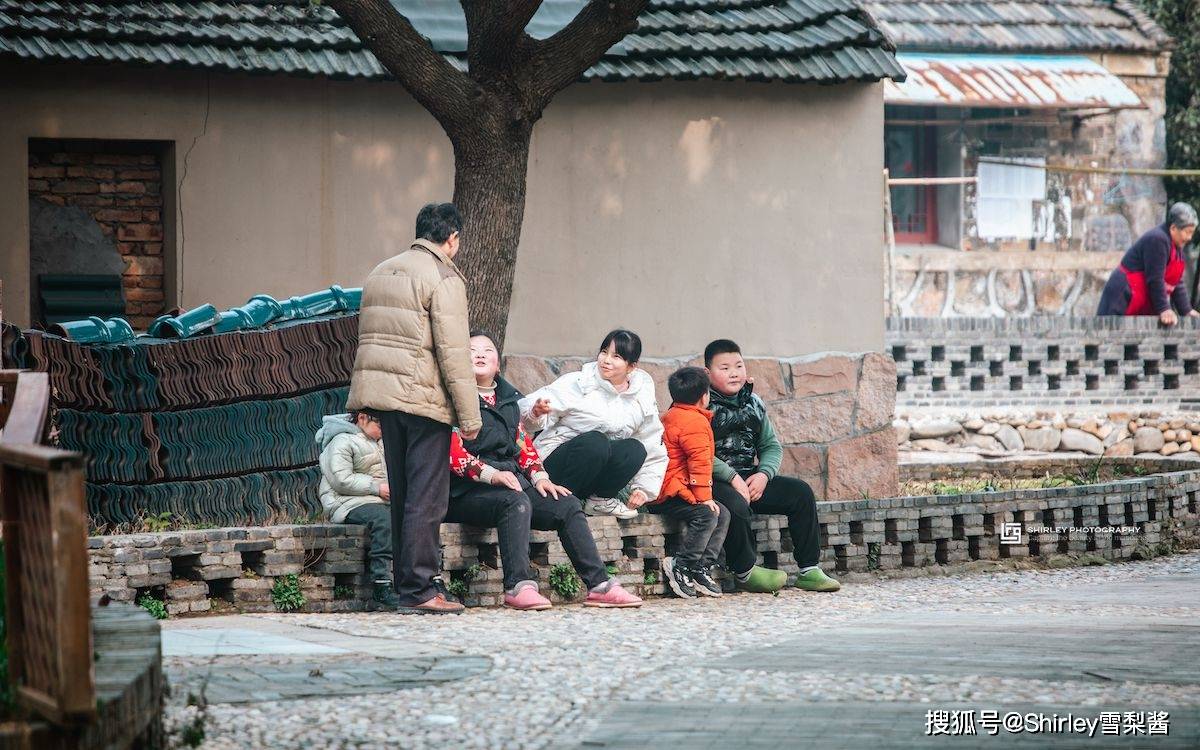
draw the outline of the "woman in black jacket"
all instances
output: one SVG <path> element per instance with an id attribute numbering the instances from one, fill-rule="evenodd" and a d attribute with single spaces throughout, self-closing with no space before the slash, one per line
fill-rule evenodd
<path id="1" fill-rule="evenodd" d="M 1200 316 L 1192 307 L 1186 287 L 1183 281 L 1187 264 L 1182 250 L 1192 239 L 1197 223 L 1197 212 L 1187 203 L 1176 203 L 1169 211 L 1167 222 L 1148 231 L 1134 243 L 1124 255 L 1120 265 L 1112 273 L 1103 291 L 1097 314 L 1133 316 L 1144 315 L 1158 315 L 1164 325 L 1176 325 L 1180 316 Z"/>

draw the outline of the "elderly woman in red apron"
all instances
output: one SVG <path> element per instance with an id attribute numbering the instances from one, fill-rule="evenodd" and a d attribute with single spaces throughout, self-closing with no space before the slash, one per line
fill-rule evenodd
<path id="1" fill-rule="evenodd" d="M 1197 223 L 1197 212 L 1187 203 L 1177 203 L 1169 210 L 1167 222 L 1148 231 L 1127 250 L 1118 268 L 1113 271 L 1103 291 L 1097 315 L 1151 316 L 1156 314 L 1164 325 L 1176 325 L 1180 316 L 1200 317 L 1192 307 L 1184 280 L 1186 265 L 1183 249 L 1192 239 Z"/>

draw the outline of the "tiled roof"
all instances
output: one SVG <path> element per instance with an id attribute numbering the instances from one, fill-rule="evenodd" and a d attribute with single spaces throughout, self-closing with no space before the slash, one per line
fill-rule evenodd
<path id="1" fill-rule="evenodd" d="M 1170 49 L 1171 39 L 1131 0 L 868 0 L 866 6 L 888 36 L 903 50 L 943 51 L 1070 52 L 1111 50 L 1120 51 L 1155 52 Z"/>
<path id="2" fill-rule="evenodd" d="M 303 0 L 225 2 L 75 2 L 71 0 L 0 0 L 0 56 L 42 60 L 125 63 L 232 71 L 375 79 L 389 77 L 375 58 L 330 8 Z M 651 0 L 638 30 L 609 51 L 583 78 L 609 80 L 726 79 L 828 83 L 904 76 L 889 42 L 856 0 Z M 452 63 L 465 70 L 466 30 L 460 5 L 453 0 L 392 0 Z M 546 0 L 526 30 L 542 39 L 566 24 L 583 5 L 583 0 Z"/>

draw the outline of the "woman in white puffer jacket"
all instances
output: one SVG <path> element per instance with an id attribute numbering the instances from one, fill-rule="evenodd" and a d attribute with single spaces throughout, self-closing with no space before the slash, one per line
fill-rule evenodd
<path id="1" fill-rule="evenodd" d="M 585 511 L 592 515 L 612 515 L 622 518 L 634 518 L 638 507 L 657 498 L 668 461 L 662 441 L 663 431 L 651 376 L 637 367 L 642 347 L 640 338 L 633 332 L 621 329 L 610 332 L 602 343 L 595 362 L 587 363 L 580 372 L 569 373 L 520 400 L 522 417 L 538 422 L 542 431 L 534 443 L 553 482 L 571 489 L 577 497 L 586 498 Z M 628 486 L 631 491 L 625 504 L 615 497 Z"/>

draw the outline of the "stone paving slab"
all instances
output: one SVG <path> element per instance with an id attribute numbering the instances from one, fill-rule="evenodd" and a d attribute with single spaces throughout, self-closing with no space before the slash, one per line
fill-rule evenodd
<path id="1" fill-rule="evenodd" d="M 448 656 L 405 659 L 373 659 L 358 661 L 309 660 L 278 665 L 256 666 L 214 666 L 167 670 L 172 684 L 189 693 L 198 695 L 202 689 L 207 702 L 238 704 L 316 697 L 363 695 L 429 686 L 486 673 L 491 668 L 491 659 L 483 656 Z"/>
<path id="2" fill-rule="evenodd" d="M 326 628 L 306 627 L 304 614 L 285 618 L 245 615 L 215 617 L 164 622 L 162 637 L 168 680 L 184 694 L 203 694 L 209 704 L 238 704 L 317 697 L 365 695 L 434 685 L 486 673 L 493 661 L 487 656 L 466 655 L 402 640 L 353 635 Z"/>
<path id="3" fill-rule="evenodd" d="M 297 614 L 285 616 L 265 615 L 234 615 L 168 620 L 161 624 L 165 656 L 229 656 L 247 653 L 261 654 L 266 652 L 261 649 L 249 652 L 236 649 L 253 636 L 252 643 L 273 644 L 279 654 L 335 654 L 353 652 L 388 658 L 404 658 L 445 655 L 451 651 L 411 641 L 354 635 L 323 627 L 310 627 L 305 624 L 314 616 Z M 208 650 L 193 654 L 167 653 L 167 643 L 172 643 L 171 649 L 192 646 L 200 650 L 208 643 Z M 223 631 L 237 631 L 237 638 L 222 638 L 215 634 Z"/>
<path id="4" fill-rule="evenodd" d="M 555 750 L 574 747 L 622 747 L 656 750 L 791 748 L 1030 747 L 1200 747 L 1200 683 L 1189 682 L 1200 620 L 1200 552 L 1143 562 L 1083 568 L 881 580 L 850 584 L 831 596 L 785 590 L 779 597 L 742 595 L 700 601 L 662 600 L 640 610 L 603 612 L 568 606 L 537 613 L 485 610 L 435 620 L 380 613 L 325 615 L 262 614 L 246 618 L 167 621 L 167 628 L 248 628 L 351 651 L 325 656 L 243 655 L 216 657 L 214 666 L 229 669 L 231 701 L 248 692 L 275 702 L 214 703 L 207 715 L 205 747 L 214 750 L 337 748 L 435 750 Z M 965 709 L 1054 713 L 1094 719 L 1104 710 L 1170 712 L 1168 737 L 1088 737 L 1060 734 L 959 737 L 925 736 L 926 711 Z M 369 689 L 383 654 L 394 660 L 487 655 L 491 666 L 474 676 L 403 689 L 418 665 L 407 665 L 379 681 L 397 689 L 359 694 L 341 692 Z M 1141 653 L 1143 670 L 1127 681 L 1077 673 L 1080 666 L 1060 654 L 1089 654 L 1097 648 L 1095 634 L 1123 642 L 1113 665 L 1129 671 Z M 968 655 L 933 675 L 915 648 L 906 674 L 887 672 L 897 645 L 918 639 L 929 652 L 960 650 Z M 177 689 L 168 700 L 168 730 L 177 734 L 198 714 Z M 1185 652 L 1178 664 L 1161 664 L 1162 635 L 1174 633 Z M 209 657 L 171 657 L 167 670 L 200 669 L 215 661 Z M 813 643 L 836 644 L 844 652 L 814 658 L 804 646 Z M 1016 670 L 1016 677 L 997 670 L 999 661 Z M 1011 655 L 1013 642 L 1023 649 L 1020 660 Z M 986 645 L 1000 634 L 1004 648 Z"/>
<path id="5" fill-rule="evenodd" d="M 783 671 L 829 671 L 834 664 L 836 669 L 889 674 L 972 674 L 1048 680 L 1108 680 L 1150 682 L 1183 685 L 1200 683 L 1200 628 L 1179 624 L 1118 626 L 1076 617 L 1041 620 L 1023 616 L 965 616 L 934 612 L 923 618 L 890 618 L 870 626 L 849 626 L 821 638 L 802 638 L 784 642 L 767 651 L 752 651 L 717 661 L 713 666 L 740 669 Z"/>
<path id="6" fill-rule="evenodd" d="M 334 654 L 349 653 L 344 649 L 300 640 L 280 635 L 247 628 L 206 628 L 193 630 L 177 629 L 164 630 L 162 634 L 162 652 L 164 657 L 185 656 L 223 656 L 256 654 L 303 655 Z"/>
<path id="7" fill-rule="evenodd" d="M 761 682 L 778 675 L 795 675 L 795 680 L 816 676 L 853 683 L 889 675 L 930 675 L 952 684 L 981 684 L 1002 678 L 1039 684 L 1046 701 L 916 703 L 908 696 L 865 703 L 859 697 L 814 695 L 793 699 L 786 692 L 779 701 L 739 700 L 736 695 L 680 693 L 650 702 L 625 702 L 612 706 L 581 747 L 706 749 L 916 747 L 1200 748 L 1200 706 L 1187 696 L 1200 697 L 1200 576 L 1169 575 L 1052 589 L 1032 587 L 1008 595 L 937 601 L 932 609 L 894 610 L 765 647 L 745 649 L 701 665 Z M 1001 729 L 998 735 L 927 736 L 926 711 L 979 710 L 1097 718 L 1105 711 L 1130 712 L 1167 711 L 1170 715 L 1168 736 L 1091 736 L 1081 733 L 1010 733 Z M 1072 705 L 1063 695 L 1081 695 L 1078 685 L 1174 686 L 1180 705 L 1158 705 L 1136 700 Z"/>
<path id="8" fill-rule="evenodd" d="M 1136 582 L 1123 581 L 1077 587 L 1070 597 L 1072 601 L 1083 602 L 1096 607 L 1112 605 L 1134 606 L 1155 611 L 1152 620 L 1158 622 L 1163 620 L 1156 610 L 1184 607 L 1200 608 L 1200 581 L 1184 576 L 1156 576 Z M 1030 590 L 1020 596 L 1022 603 L 1045 602 L 1052 604 L 1063 599 L 1061 592 L 1051 591 Z M 984 597 L 981 601 L 1004 601 L 993 597 Z M 1129 622 L 1131 618 L 1123 617 L 1122 622 Z"/>
<path id="9" fill-rule="evenodd" d="M 962 750 L 1008 748 L 1112 748 L 1193 749 L 1200 746 L 1200 708 L 1155 707 L 1170 712 L 1169 736 L 1094 736 L 1066 733 L 1012 734 L 1000 729 L 997 736 L 926 736 L 926 712 L 932 709 L 963 710 L 995 710 L 999 707 L 969 704 L 937 706 L 919 703 L 670 703 L 659 705 L 626 702 L 613 705 L 611 714 L 620 720 L 607 721 L 577 747 L 616 750 L 676 749 L 699 750 L 777 750 L 781 748 L 808 748 L 860 750 L 873 747 L 894 750 L 935 747 Z M 1123 710 L 1123 707 L 1079 707 L 1021 704 L 1002 707 L 1005 712 L 1055 714 L 1097 718 L 1102 711 Z"/>
<path id="10" fill-rule="evenodd" d="M 898 674 L 975 674 L 1049 680 L 1111 680 L 1200 686 L 1200 626 L 1193 617 L 1169 617 L 1169 607 L 1200 603 L 1200 577 L 1163 577 L 1147 581 L 1077 587 L 1069 593 L 1069 600 L 1095 606 L 1132 605 L 1154 611 L 1108 619 L 1079 614 L 1056 614 L 1053 603 L 1064 601 L 1064 592 L 1031 592 L 1021 597 L 1022 604 L 1046 602 L 1046 610 L 1041 615 L 964 613 L 950 609 L 882 615 L 877 622 L 843 627 L 825 637 L 792 639 L 767 650 L 749 651 L 716 662 L 717 667 L 791 671 L 810 670 L 816 665 L 838 665 L 841 670 Z"/>

